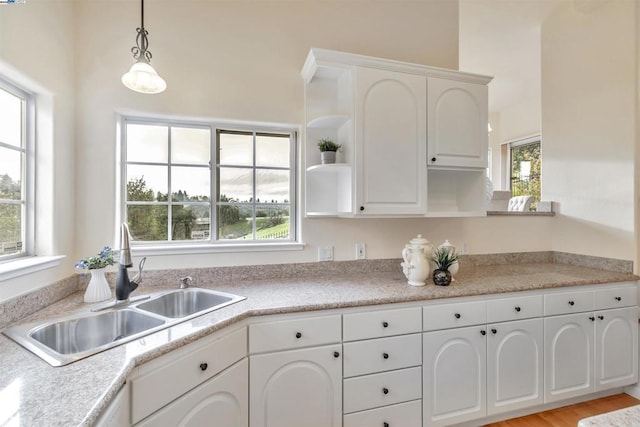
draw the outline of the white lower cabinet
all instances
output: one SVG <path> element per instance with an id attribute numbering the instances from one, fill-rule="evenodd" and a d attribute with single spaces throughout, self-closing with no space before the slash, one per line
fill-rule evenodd
<path id="1" fill-rule="evenodd" d="M 487 415 L 492 415 L 536 405 L 543 403 L 543 318 L 532 319 L 488 325 L 487 330 Z"/>
<path id="2" fill-rule="evenodd" d="M 423 338 L 423 386 L 424 426 L 443 426 L 480 418 L 486 416 L 486 334 L 485 325 L 424 333 Z"/>
<path id="3" fill-rule="evenodd" d="M 216 425 L 228 427 L 248 427 L 248 363 L 246 358 L 239 362 L 158 411 L 138 424 L 138 426 L 151 427 L 177 426 L 184 427 L 198 427 L 208 425 L 214 420 Z"/>
<path id="4" fill-rule="evenodd" d="M 338 427 L 342 425 L 342 369 L 341 344 L 331 345 L 250 356 L 250 426 L 255 427 Z"/>
<path id="5" fill-rule="evenodd" d="M 637 382 L 638 368 L 638 318 L 637 307 L 624 308 L 550 317 L 544 319 L 545 347 L 546 358 L 545 363 L 545 402 L 552 402 L 589 393 L 627 385 Z"/>
<path id="6" fill-rule="evenodd" d="M 129 425 L 129 409 L 130 411 L 129 402 L 130 402 L 129 395 L 129 389 L 124 385 L 118 392 L 114 398 L 99 417 L 93 427 L 120 427 Z"/>

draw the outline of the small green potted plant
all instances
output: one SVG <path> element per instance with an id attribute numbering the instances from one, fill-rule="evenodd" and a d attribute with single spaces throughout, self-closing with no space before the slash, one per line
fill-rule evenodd
<path id="1" fill-rule="evenodd" d="M 331 164 L 335 163 L 336 156 L 336 152 L 341 148 L 341 145 L 336 143 L 329 139 L 323 138 L 318 141 L 318 147 L 321 153 L 321 160 L 322 164 Z"/>
<path id="2" fill-rule="evenodd" d="M 433 273 L 433 277 L 432 277 L 434 284 L 441 286 L 448 286 L 451 282 L 451 274 L 449 270 L 452 264 L 458 260 L 458 255 L 454 251 L 447 247 L 442 247 L 435 250 L 432 257 L 436 267 Z"/>

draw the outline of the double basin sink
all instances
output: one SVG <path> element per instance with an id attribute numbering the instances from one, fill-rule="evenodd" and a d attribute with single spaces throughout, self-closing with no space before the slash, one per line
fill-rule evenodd
<path id="1" fill-rule="evenodd" d="M 131 303 L 123 305 L 112 304 L 89 311 L 80 312 L 52 320 L 31 323 L 8 328 L 3 333 L 53 366 L 62 366 L 125 343 L 245 299 L 245 297 L 201 288 L 187 288 L 161 292 L 137 298 Z"/>

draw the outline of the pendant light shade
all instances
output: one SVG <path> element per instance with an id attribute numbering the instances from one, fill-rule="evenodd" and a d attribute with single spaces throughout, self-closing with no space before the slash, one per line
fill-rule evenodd
<path id="1" fill-rule="evenodd" d="M 144 27 L 144 0 L 141 0 L 141 26 L 137 28 L 136 45 L 130 49 L 137 62 L 133 64 L 129 71 L 122 76 L 122 83 L 128 88 L 134 91 L 147 94 L 154 94 L 162 92 L 166 89 L 166 82 L 157 73 L 150 63 L 152 55 L 148 48 L 148 33 Z"/>

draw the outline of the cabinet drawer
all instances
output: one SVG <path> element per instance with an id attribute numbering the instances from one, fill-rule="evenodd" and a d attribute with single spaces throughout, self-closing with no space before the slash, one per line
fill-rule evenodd
<path id="1" fill-rule="evenodd" d="M 421 367 L 416 367 L 407 369 L 352 378 L 344 380 L 343 385 L 344 409 L 345 414 L 418 399 L 420 399 L 422 394 L 421 377 Z"/>
<path id="2" fill-rule="evenodd" d="M 421 334 L 408 335 L 347 343 L 343 344 L 344 364 L 344 378 L 349 377 L 421 365 L 422 351 L 422 345 Z"/>
<path id="3" fill-rule="evenodd" d="M 631 287 L 613 287 L 610 289 L 604 289 L 595 291 L 594 299 L 595 303 L 595 309 L 598 310 L 611 308 L 632 306 L 637 305 L 638 301 L 637 300 L 637 286 Z"/>
<path id="4" fill-rule="evenodd" d="M 350 341 L 420 332 L 421 330 L 421 311 L 420 307 L 386 310 L 363 313 L 348 314 L 343 316 L 343 337 L 344 341 Z"/>
<path id="5" fill-rule="evenodd" d="M 420 427 L 422 424 L 422 418 L 421 414 L 422 404 L 421 400 L 413 401 L 389 406 L 346 415 L 345 414 L 343 427 L 360 427 L 367 426 L 380 427 L 384 426 L 393 427 Z"/>
<path id="6" fill-rule="evenodd" d="M 594 310 L 594 295 L 593 291 L 579 291 L 575 292 L 569 292 L 553 293 L 544 295 L 544 315 L 547 316 L 563 314 L 567 314 L 590 311 Z"/>
<path id="7" fill-rule="evenodd" d="M 131 411 L 132 423 L 136 423 L 165 405 L 231 365 L 247 355 L 247 338 L 246 327 L 195 349 L 181 358 L 170 360 L 165 364 L 159 366 L 145 375 L 131 379 L 131 402 L 133 402 Z"/>
<path id="8" fill-rule="evenodd" d="M 476 301 L 472 302 L 458 303 L 424 306 L 423 319 L 423 331 L 446 329 L 474 325 L 486 323 L 486 305 L 485 301 Z"/>
<path id="9" fill-rule="evenodd" d="M 326 344 L 337 343 L 341 341 L 341 316 L 337 315 L 296 319 L 249 325 L 250 353 L 257 353 L 299 348 Z"/>
<path id="10" fill-rule="evenodd" d="M 533 296 L 527 296 L 489 300 L 487 303 L 487 323 L 501 322 L 506 321 L 524 319 L 543 316 L 543 295 L 535 295 Z"/>

